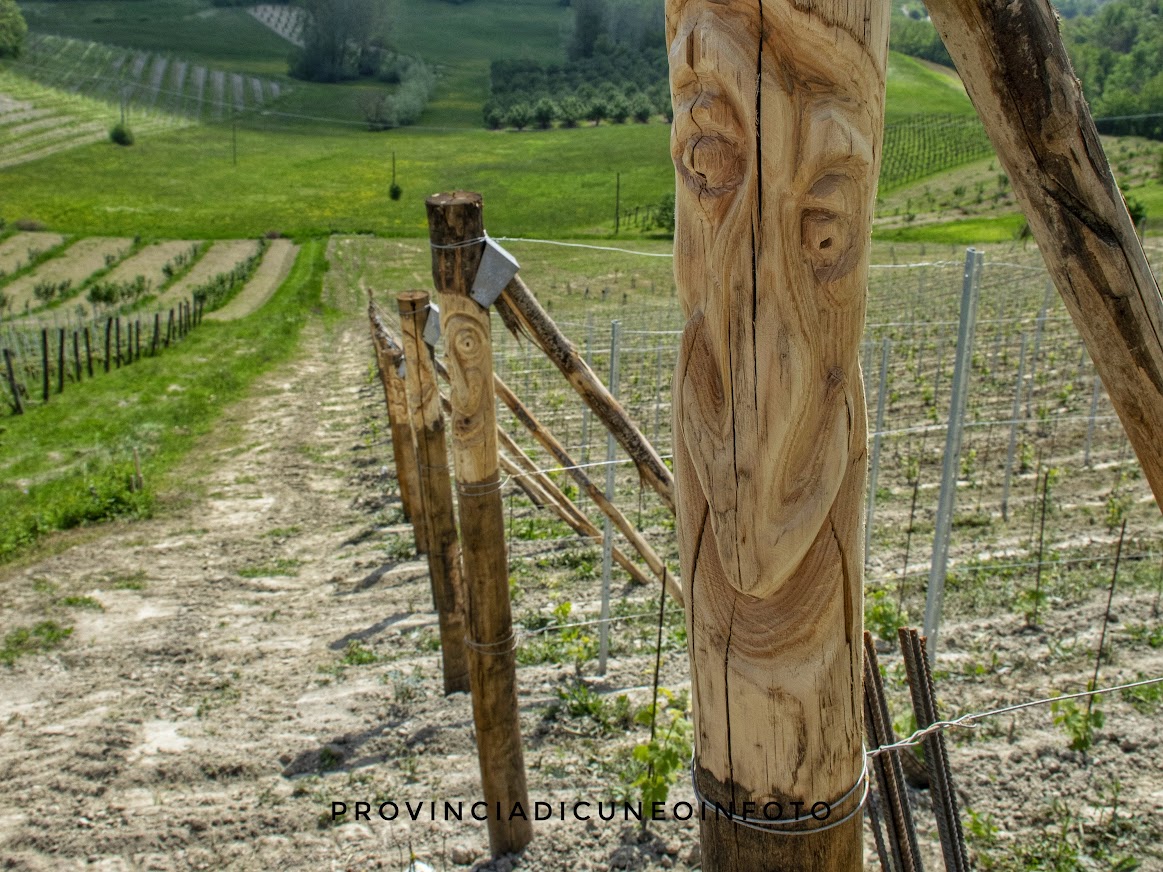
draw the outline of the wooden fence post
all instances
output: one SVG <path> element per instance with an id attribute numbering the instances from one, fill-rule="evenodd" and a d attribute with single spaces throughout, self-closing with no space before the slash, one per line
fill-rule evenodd
<path id="1" fill-rule="evenodd" d="M 531 839 L 532 829 L 528 816 L 513 817 L 509 811 L 518 805 L 529 808 L 519 722 L 515 666 L 515 640 L 512 621 L 496 429 L 490 313 L 469 296 L 484 246 L 470 242 L 484 236 L 481 195 L 458 192 L 431 196 L 426 201 L 430 235 L 434 284 L 440 293 L 441 316 L 450 376 L 451 430 L 457 481 L 460 528 L 465 547 L 472 555 L 464 564 L 471 687 L 478 752 L 485 800 L 498 814 L 489 813 L 487 825 L 494 857 L 523 849 Z"/>
<path id="2" fill-rule="evenodd" d="M 158 349 L 158 345 L 160 337 L 160 312 L 155 312 L 153 335 L 151 345 L 151 356 L 156 356 Z"/>
<path id="3" fill-rule="evenodd" d="M 13 397 L 14 413 L 20 415 L 24 415 L 24 409 L 19 387 L 15 377 L 11 351 L 7 347 L 3 351 L 5 362 L 7 380 Z"/>
<path id="4" fill-rule="evenodd" d="M 1163 301 L 1103 149 L 1060 35 L 1057 16 L 1049 3 L 1038 0 L 1018 4 L 996 0 L 926 0 L 929 10 L 1011 182 L 1049 271 L 1082 338 L 1139 459 L 1160 508 L 1163 504 Z"/>
<path id="5" fill-rule="evenodd" d="M 835 872 L 862 869 L 862 810 L 868 782 L 863 750 L 862 646 L 863 500 L 867 468 L 867 424 L 859 357 L 865 315 L 870 233 L 882 137 L 889 6 L 877 0 L 737 3 L 712 0 L 666 0 L 666 17 L 674 116 L 672 155 L 676 171 L 675 275 L 685 323 L 673 390 L 677 526 L 691 665 L 695 737 L 695 785 L 706 812 L 700 824 L 704 872 Z"/>
<path id="6" fill-rule="evenodd" d="M 116 367 L 120 368 L 122 365 L 121 320 L 119 314 L 115 320 L 115 359 Z"/>
<path id="7" fill-rule="evenodd" d="M 87 374 L 90 379 L 93 378 L 94 374 L 92 350 L 91 335 L 89 326 L 85 326 L 84 331 L 84 339 L 86 358 L 86 364 Z"/>
<path id="8" fill-rule="evenodd" d="M 405 365 L 403 350 L 394 344 L 383 329 L 374 305 L 369 303 L 372 337 L 380 378 L 384 393 L 402 506 L 406 517 L 413 525 L 417 554 L 426 554 L 428 550 L 426 518 L 421 500 L 415 436 L 413 432 L 408 407 L 405 381 L 399 373 L 400 366 Z"/>
<path id="9" fill-rule="evenodd" d="M 58 358 L 57 362 L 58 378 L 58 394 L 62 394 L 65 386 L 66 372 L 66 329 L 62 327 L 58 329 Z"/>
<path id="10" fill-rule="evenodd" d="M 42 356 L 42 397 L 44 402 L 49 401 L 50 389 L 49 347 L 48 333 L 47 328 L 42 328 Z"/>
<path id="11" fill-rule="evenodd" d="M 112 327 L 113 321 L 112 317 L 107 317 L 105 336 L 104 371 L 110 373 L 112 351 L 111 347 Z"/>
<path id="12" fill-rule="evenodd" d="M 410 416 L 416 437 L 421 501 L 426 517 L 428 560 L 434 603 L 439 615 L 445 694 L 468 691 L 470 687 L 465 638 L 464 594 L 461 572 L 460 549 L 455 522 L 449 465 L 439 393 L 429 347 L 422 340 L 429 310 L 429 295 L 422 292 L 400 294 L 398 299 L 406 367 L 405 375 Z"/>
<path id="13" fill-rule="evenodd" d="M 74 361 L 75 381 L 80 384 L 82 378 L 82 366 L 80 354 L 79 332 L 75 330 L 72 333 L 72 340 Z"/>

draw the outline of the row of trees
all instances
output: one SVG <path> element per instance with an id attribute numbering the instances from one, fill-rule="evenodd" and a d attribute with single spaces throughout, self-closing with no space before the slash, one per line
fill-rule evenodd
<path id="1" fill-rule="evenodd" d="M 590 55 L 579 57 L 562 64 L 544 65 L 534 61 L 494 61 L 491 66 L 489 98 L 484 107 L 484 122 L 487 127 L 524 127 L 533 122 L 545 128 L 556 121 L 566 126 L 574 126 L 583 121 L 599 122 L 605 120 L 620 123 L 632 118 L 644 122 L 659 114 L 669 119 L 670 108 L 666 54 L 657 47 L 613 42 L 603 35 L 596 40 Z"/>

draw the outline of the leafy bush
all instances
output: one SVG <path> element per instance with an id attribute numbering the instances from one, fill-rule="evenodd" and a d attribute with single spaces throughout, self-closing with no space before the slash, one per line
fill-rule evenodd
<path id="1" fill-rule="evenodd" d="M 109 138 L 112 143 L 122 146 L 130 146 L 134 143 L 135 139 L 131 129 L 125 123 L 119 122 L 110 129 Z"/>

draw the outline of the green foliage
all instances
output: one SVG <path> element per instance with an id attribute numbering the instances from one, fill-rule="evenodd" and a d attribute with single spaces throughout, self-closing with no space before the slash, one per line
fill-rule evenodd
<path id="1" fill-rule="evenodd" d="M 372 650 L 363 645 L 359 640 L 352 640 L 345 648 L 343 657 L 341 662 L 345 665 L 352 666 L 370 665 L 379 662 L 381 658 Z"/>
<path id="2" fill-rule="evenodd" d="M 1143 714 L 1152 714 L 1159 711 L 1163 704 L 1163 683 L 1124 689 L 1121 693 L 1122 698 L 1130 704 L 1139 712 Z M 1148 676 L 1141 672 L 1136 675 L 1136 681 L 1146 680 Z"/>
<path id="3" fill-rule="evenodd" d="M 880 191 L 885 192 L 959 165 L 990 155 L 993 149 L 983 127 L 977 117 L 957 115 L 935 115 L 925 114 L 911 117 L 907 120 L 886 124 L 884 134 L 884 148 L 880 179 Z"/>
<path id="4" fill-rule="evenodd" d="M 677 696 L 666 688 L 659 688 L 660 699 L 656 707 L 653 703 L 641 709 L 634 718 L 638 723 L 647 726 L 655 722 L 655 739 L 637 744 L 633 750 L 633 759 L 642 766 L 631 785 L 640 792 L 644 807 L 649 807 L 655 802 L 665 802 L 669 794 L 669 788 L 685 771 L 690 759 L 693 728 L 685 713 L 686 696 Z"/>
<path id="5" fill-rule="evenodd" d="M 550 616 L 538 615 L 529 617 L 522 621 L 525 631 L 532 633 L 543 631 L 533 636 L 516 650 L 516 661 L 523 665 L 572 662 L 578 667 L 598 655 L 598 640 L 589 633 L 590 627 L 566 626 L 562 629 L 555 629 L 576 621 L 572 621 L 572 603 L 564 601 L 552 609 Z"/>
<path id="6" fill-rule="evenodd" d="M 604 696 L 594 691 L 584 682 L 579 680 L 557 690 L 559 700 L 566 713 L 571 717 L 588 719 L 594 722 L 603 732 L 628 729 L 633 719 L 629 699 L 625 694 L 619 694 L 611 704 Z"/>
<path id="7" fill-rule="evenodd" d="M 27 24 L 15 0 L 0 0 L 0 58 L 8 57 L 13 58 L 20 56 L 28 30 Z"/>
<path id="8" fill-rule="evenodd" d="M 383 62 L 384 50 L 383 38 L 387 22 L 385 5 L 374 0 L 305 0 L 303 7 L 307 14 L 303 45 L 292 54 L 289 73 L 294 77 L 316 82 L 337 82 L 377 74 Z"/>
<path id="9" fill-rule="evenodd" d="M 1092 17 L 1078 17 L 1063 24 L 1062 31 L 1075 71 L 1082 83 L 1084 93 L 1092 107 L 1100 132 L 1119 135 L 1142 135 L 1157 139 L 1163 138 L 1163 117 L 1129 117 L 1163 113 L 1163 31 L 1159 26 L 1159 8 L 1156 0 L 1112 0 L 1106 3 Z"/>
<path id="10" fill-rule="evenodd" d="M 1095 731 L 1104 725 L 1105 718 L 1096 696 L 1088 712 L 1086 700 L 1070 699 L 1052 703 L 1051 707 L 1054 723 L 1061 727 L 1070 739 L 1069 744 L 1071 750 L 1086 752 L 1093 744 Z M 1093 689 L 1089 683 L 1087 689 Z"/>
<path id="11" fill-rule="evenodd" d="M 0 648 L 0 663 L 10 667 L 22 656 L 47 652 L 60 646 L 73 633 L 73 628 L 63 626 L 52 620 L 42 621 L 31 627 L 17 627 L 7 633 Z"/>
<path id="12" fill-rule="evenodd" d="M 953 63 L 931 20 L 926 17 L 921 19 L 919 11 L 916 18 L 909 15 L 905 15 L 894 9 L 890 22 L 890 44 L 893 50 L 915 57 L 951 67 Z"/>
<path id="13" fill-rule="evenodd" d="M 135 138 L 133 132 L 126 123 L 119 122 L 110 129 L 109 136 L 111 142 L 121 146 L 130 146 L 134 144 Z"/>
<path id="14" fill-rule="evenodd" d="M 885 642 L 896 644 L 898 637 L 898 628 L 906 624 L 908 620 L 907 613 L 898 609 L 896 599 L 894 595 L 895 585 L 890 583 L 868 592 L 865 603 L 865 627 Z"/>

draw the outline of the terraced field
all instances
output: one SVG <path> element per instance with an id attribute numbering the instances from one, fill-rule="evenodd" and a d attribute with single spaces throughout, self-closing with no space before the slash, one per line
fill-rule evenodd
<path id="1" fill-rule="evenodd" d="M 258 21 L 295 46 L 303 47 L 304 10 L 286 5 L 276 4 L 261 4 L 252 7 L 248 10 Z"/>
<path id="2" fill-rule="evenodd" d="M 0 243 L 0 282 L 4 276 L 12 274 L 25 267 L 39 255 L 59 246 L 66 240 L 62 234 L 35 232 L 19 232 Z"/>
<path id="3" fill-rule="evenodd" d="M 279 98 L 286 90 L 285 85 L 273 79 L 219 69 L 160 52 L 137 51 L 97 42 L 43 34 L 30 34 L 24 58 L 12 65 L 16 71 L 45 85 L 119 104 L 123 102 L 137 110 L 158 110 L 195 119 L 221 119 L 231 112 L 258 109 Z"/>
<path id="4" fill-rule="evenodd" d="M 169 287 L 158 299 L 158 304 L 165 307 L 190 296 L 194 290 L 212 280 L 220 274 L 228 273 L 248 258 L 252 257 L 258 250 L 259 243 L 255 240 L 225 240 L 216 242 L 184 277 Z"/>
<path id="5" fill-rule="evenodd" d="M 36 82 L 0 68 L 0 169 L 32 161 L 74 148 L 108 140 L 110 128 L 119 120 L 119 108 L 114 104 L 80 94 L 71 93 Z M 134 110 L 130 118 L 133 132 L 140 137 L 159 131 L 188 126 L 191 122 L 179 116 L 152 110 Z"/>
<path id="6" fill-rule="evenodd" d="M 59 257 L 48 260 L 35 270 L 5 286 L 4 291 L 9 298 L 11 311 L 17 314 L 31 312 L 43 307 L 54 299 L 67 299 L 74 295 L 90 276 L 117 263 L 129 252 L 133 245 L 133 239 L 113 237 L 93 237 L 75 242 Z M 50 298 L 37 292 L 48 286 L 56 289 Z"/>

